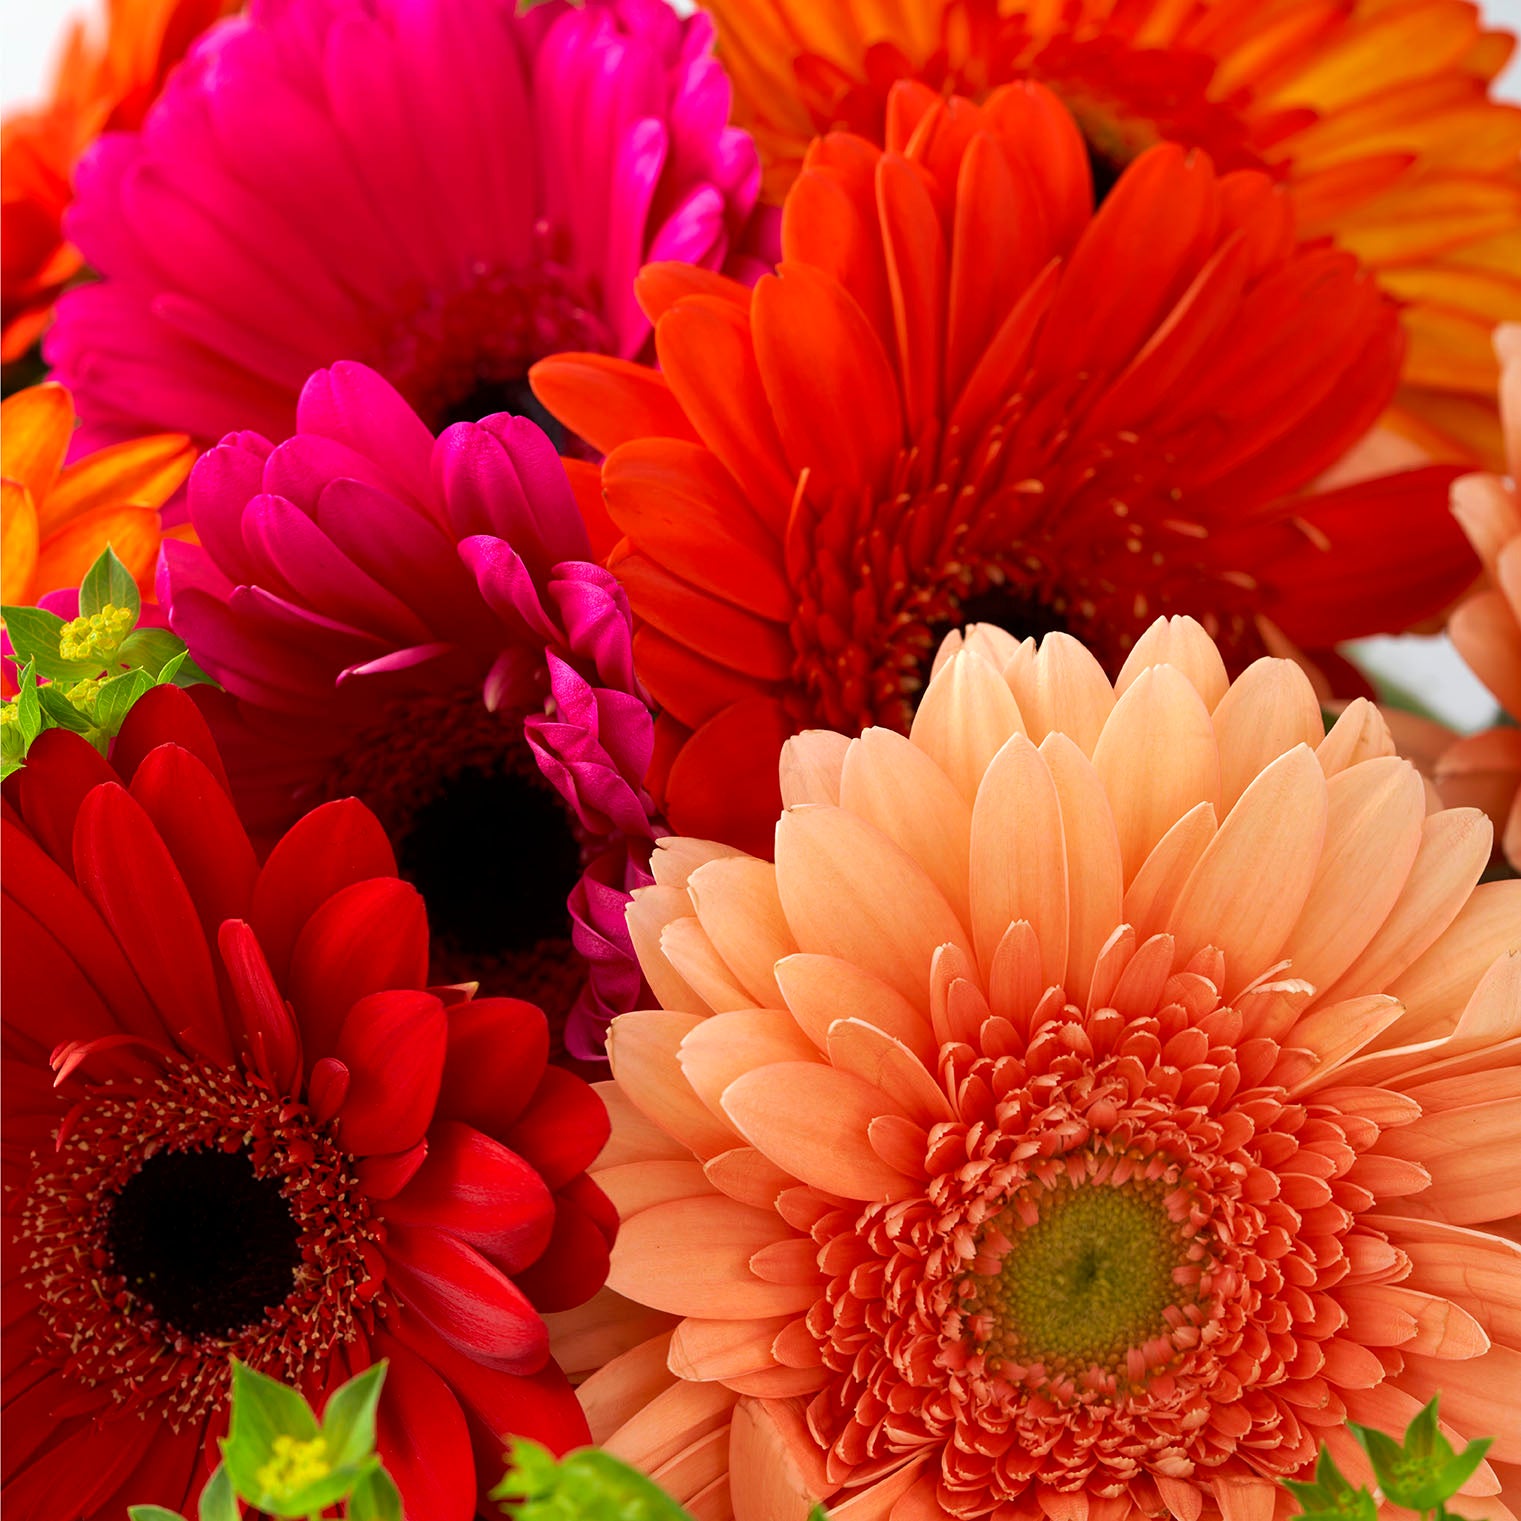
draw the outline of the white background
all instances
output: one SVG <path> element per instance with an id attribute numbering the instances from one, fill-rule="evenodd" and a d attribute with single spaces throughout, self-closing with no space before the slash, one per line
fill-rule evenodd
<path id="1" fill-rule="evenodd" d="M 1445 721 L 1464 730 L 1485 727 L 1494 717 L 1495 703 L 1462 664 L 1444 638 L 1408 638 L 1365 640 L 1356 648 L 1361 661 L 1376 673 L 1408 690 Z M 104 13 L 104 0 L 93 6 L 74 0 L 0 0 L 0 98 L 7 107 L 31 101 L 46 89 L 56 49 L 66 23 L 72 16 Z M 1483 10 L 1491 22 L 1521 33 L 1521 0 L 1484 0 Z M 1521 60 L 1514 60 L 1502 84 L 1502 93 L 1521 101 Z"/>

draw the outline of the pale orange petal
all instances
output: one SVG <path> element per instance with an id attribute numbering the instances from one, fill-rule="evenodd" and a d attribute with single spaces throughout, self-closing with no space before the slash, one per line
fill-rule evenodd
<path id="1" fill-rule="evenodd" d="M 1195 619 L 1185 616 L 1158 619 L 1145 631 L 1129 653 L 1115 681 L 1114 690 L 1121 697 L 1143 670 L 1155 665 L 1170 665 L 1186 678 L 1199 694 L 1207 710 L 1212 712 L 1227 691 L 1229 680 L 1224 662 L 1214 642 Z"/>
<path id="2" fill-rule="evenodd" d="M 1001 675 L 979 655 L 963 649 L 946 664 L 925 690 L 911 727 L 911 741 L 926 753 L 952 781 L 969 805 L 974 802 L 981 779 L 994 755 L 1013 734 L 1024 731 L 1025 723 L 1014 697 Z"/>
<path id="3" fill-rule="evenodd" d="M 807 804 L 837 805 L 839 801 L 839 780 L 846 753 L 852 743 L 845 736 L 822 730 L 809 730 L 792 737 L 784 744 L 779 765 L 780 788 L 785 807 Z"/>
<path id="4" fill-rule="evenodd" d="M 1478 1435 L 1494 1437 L 1494 1444 L 1487 1455 L 1490 1462 L 1521 1463 L 1521 1402 L 1515 1395 L 1521 1387 L 1521 1349 L 1497 1345 L 1481 1356 L 1465 1362 L 1458 1377 L 1449 1362 L 1418 1356 L 1409 1357 L 1399 1383 L 1424 1402 L 1440 1390 L 1442 1417 L 1471 1438 Z"/>
<path id="5" fill-rule="evenodd" d="M 1115 705 L 1115 693 L 1097 660 L 1079 641 L 1061 632 L 1045 636 L 1030 661 L 1014 660 L 1005 665 L 1003 675 L 1015 697 L 1031 738 L 1038 743 L 1054 730 L 1067 734 L 1090 759 Z"/>
<path id="6" fill-rule="evenodd" d="M 681 1075 L 678 1056 L 682 1039 L 702 1022 L 698 1017 L 674 1011 L 641 1011 L 620 1016 L 609 1030 L 608 1055 L 622 1093 L 653 1122 L 690 1149 L 700 1159 L 731 1148 L 738 1139 L 732 1130 L 711 1112 Z"/>
<path id="7" fill-rule="evenodd" d="M 672 965 L 662 949 L 662 938 L 669 925 L 691 917 L 693 912 L 691 901 L 684 889 L 657 885 L 635 890 L 626 913 L 626 920 L 633 946 L 646 980 L 661 1005 L 667 1010 L 680 1010 L 698 1015 L 710 1014 L 713 1010 Z"/>
<path id="8" fill-rule="evenodd" d="M 1364 698 L 1357 698 L 1344 709 L 1317 748 L 1317 756 L 1328 778 L 1364 761 L 1398 753 L 1386 722 L 1376 706 Z"/>
<path id="9" fill-rule="evenodd" d="M 685 1160 L 642 1161 L 598 1169 L 596 1173 L 597 1184 L 616 1207 L 620 1219 L 626 1219 L 642 1210 L 673 1199 L 712 1195 L 715 1191 L 697 1161 L 688 1156 Z"/>
<path id="10" fill-rule="evenodd" d="M 692 873 L 687 889 L 697 912 L 697 918 L 714 948 L 754 1003 L 772 1007 L 780 1005 L 780 993 L 772 970 L 776 961 L 796 951 L 776 890 L 773 866 L 744 856 L 711 862 Z"/>
<path id="11" fill-rule="evenodd" d="M 725 1425 L 738 1398 L 721 1384 L 678 1382 L 657 1396 L 625 1422 L 602 1444 L 610 1455 L 646 1472 L 656 1470 L 700 1437 Z"/>
<path id="12" fill-rule="evenodd" d="M 1405 1126 L 1385 1134 L 1378 1143 L 1380 1153 L 1422 1166 L 1431 1174 L 1430 1206 L 1442 1218 L 1461 1225 L 1483 1224 L 1521 1213 L 1521 1134 L 1516 1125 L 1516 1103 L 1508 1099 L 1425 1115 Z M 1418 1194 L 1412 1202 L 1418 1212 L 1429 1202 Z"/>
<path id="13" fill-rule="evenodd" d="M 1217 831 L 1217 818 L 1215 808 L 1207 802 L 1197 804 L 1173 825 L 1149 854 L 1127 889 L 1123 905 L 1124 918 L 1142 938 L 1160 932 L 1169 923 L 1183 888 Z"/>
<path id="14" fill-rule="evenodd" d="M 687 1318 L 678 1325 L 671 1339 L 668 1362 L 672 1372 L 681 1378 L 691 1380 L 724 1379 L 777 1366 L 771 1348 L 776 1336 L 794 1320 L 791 1316 L 733 1320 Z"/>
<path id="15" fill-rule="evenodd" d="M 595 1441 L 602 1442 L 655 1398 L 678 1382 L 667 1366 L 671 1331 L 665 1331 L 639 1343 L 616 1357 L 593 1374 L 580 1388 L 578 1396 Z"/>
<path id="16" fill-rule="evenodd" d="M 657 841 L 651 859 L 651 871 L 658 885 L 667 888 L 685 888 L 692 874 L 701 866 L 715 860 L 743 857 L 744 852 L 716 842 L 676 836 L 667 836 Z"/>
<path id="17" fill-rule="evenodd" d="M 628 1299 L 604 1287 L 588 1302 L 569 1311 L 546 1313 L 543 1318 L 549 1331 L 552 1356 L 564 1372 L 573 1378 L 599 1371 L 630 1350 L 656 1337 L 664 1342 L 674 1322 L 674 1318 Z"/>
<path id="18" fill-rule="evenodd" d="M 829 1493 L 822 1457 L 799 1412 L 780 1401 L 745 1399 L 735 1411 L 731 1427 L 729 1458 L 735 1521 L 805 1521 L 814 1504 Z"/>
<path id="19" fill-rule="evenodd" d="M 595 1165 L 599 1167 L 612 1167 L 635 1161 L 668 1159 L 685 1160 L 690 1154 L 687 1149 L 635 1107 L 616 1081 L 603 1081 L 592 1085 L 608 1110 L 612 1132 Z"/>
<path id="20" fill-rule="evenodd" d="M 759 1208 L 774 1207 L 780 1192 L 795 1185 L 795 1180 L 753 1147 L 739 1146 L 711 1157 L 703 1164 L 703 1172 L 718 1190 L 739 1202 Z"/>
<path id="21" fill-rule="evenodd" d="M 720 1098 L 729 1084 L 745 1072 L 759 1066 L 788 1062 L 821 1060 L 819 1053 L 789 1013 L 781 1010 L 747 1009 L 721 1014 L 696 1026 L 683 1040 L 677 1056 L 682 1072 L 694 1092 L 721 1119 L 724 1114 Z"/>
<path id="22" fill-rule="evenodd" d="M 926 1062 L 933 1061 L 934 1047 L 928 1020 L 919 1008 L 881 980 L 848 961 L 833 957 L 797 954 L 778 964 L 776 972 L 786 1003 L 802 1029 L 820 1050 L 826 1049 L 828 1028 L 838 1019 L 855 1018 L 871 1024 L 900 1040 Z"/>
<path id="23" fill-rule="evenodd" d="M 728 964 L 718 952 L 695 916 L 672 920 L 661 932 L 660 949 L 667 963 L 694 991 L 707 1007 L 717 1012 L 753 1006 L 756 1001 L 749 991 L 738 982 Z"/>
<path id="24" fill-rule="evenodd" d="M 828 1052 L 832 1064 L 841 1071 L 852 1073 L 883 1093 L 892 1101 L 895 1111 L 925 1126 L 955 1118 L 945 1091 L 907 1047 L 874 1026 L 857 1019 L 837 1020 L 829 1029 Z"/>
<path id="25" fill-rule="evenodd" d="M 1319 704 L 1309 680 L 1293 661 L 1265 657 L 1251 665 L 1236 681 L 1214 711 L 1213 722 L 1219 746 L 1223 808 L 1229 809 L 1261 771 L 1300 742 L 1317 748 L 1325 734 Z"/>

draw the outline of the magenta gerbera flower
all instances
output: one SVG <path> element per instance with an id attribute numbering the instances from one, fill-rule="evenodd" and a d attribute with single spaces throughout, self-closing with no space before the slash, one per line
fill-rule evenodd
<path id="1" fill-rule="evenodd" d="M 638 1001 L 641 985 L 623 917 L 629 890 L 650 880 L 645 869 L 655 831 L 642 783 L 653 748 L 653 721 L 633 673 L 631 614 L 618 581 L 592 560 L 587 532 L 554 446 L 531 421 L 501 414 L 451 427 L 438 440 L 384 379 L 347 362 L 315 374 L 301 392 L 295 436 L 276 446 L 253 432 L 230 435 L 200 460 L 189 482 L 189 510 L 201 544 L 172 543 L 159 586 L 173 626 L 227 691 L 210 709 L 244 813 L 266 834 L 323 799 L 359 796 L 385 825 L 403 875 L 423 893 L 433 932 L 433 978 L 534 1001 L 563 1023 L 572 1055 L 597 1058 L 608 1018 Z"/>
<path id="2" fill-rule="evenodd" d="M 744 276 L 761 268 L 745 251 L 759 190 L 759 160 L 748 134 L 729 126 L 730 82 L 711 55 L 712 27 L 707 17 L 678 18 L 662 0 L 550 0 L 517 17 L 515 0 L 254 0 L 247 13 L 216 28 L 194 49 L 139 132 L 107 135 L 81 168 L 69 234 L 102 279 L 65 299 L 47 352 L 94 436 L 166 426 L 209 443 L 236 427 L 287 435 L 305 377 L 339 358 L 362 360 L 383 373 L 434 428 L 504 410 L 538 416 L 523 377 L 532 361 L 561 350 L 591 350 L 630 359 L 646 345 L 650 326 L 633 299 L 632 280 L 645 261 L 672 258 Z"/>

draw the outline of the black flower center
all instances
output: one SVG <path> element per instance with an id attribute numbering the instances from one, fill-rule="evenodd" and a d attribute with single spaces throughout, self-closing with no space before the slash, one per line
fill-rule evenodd
<path id="1" fill-rule="evenodd" d="M 501 957 L 526 952 L 543 942 L 568 938 L 570 923 L 565 901 L 581 872 L 581 853 L 564 806 L 543 780 L 515 771 L 495 772 L 467 768 L 445 781 L 437 793 L 415 811 L 397 852 L 401 873 L 423 893 L 435 939 L 464 956 Z"/>
<path id="2" fill-rule="evenodd" d="M 1040 639 L 1052 632 L 1069 632 L 1068 624 L 1059 610 L 1026 588 L 1004 584 L 990 586 L 960 602 L 956 628 L 978 623 L 994 625 L 1021 641 L 1030 638 Z"/>
<path id="3" fill-rule="evenodd" d="M 245 1151 L 162 1151 L 150 1156 L 121 1189 L 112 1206 L 106 1228 L 107 1250 L 130 1291 L 150 1306 L 155 1317 L 187 1338 L 224 1337 L 260 1320 L 291 1294 L 301 1259 L 298 1226 L 276 1178 L 259 1178 Z"/>
<path id="4" fill-rule="evenodd" d="M 444 404 L 435 420 L 435 432 L 462 421 L 477 422 L 486 417 L 504 412 L 526 418 L 543 430 L 557 451 L 565 453 L 567 441 L 573 437 L 533 393 L 526 376 L 503 380 L 481 376 L 470 390 Z"/>
<path id="5" fill-rule="evenodd" d="M 1103 204 L 1128 166 L 1128 162 L 1108 153 L 1085 133 L 1084 138 L 1093 184 L 1093 194 L 1095 210 Z"/>

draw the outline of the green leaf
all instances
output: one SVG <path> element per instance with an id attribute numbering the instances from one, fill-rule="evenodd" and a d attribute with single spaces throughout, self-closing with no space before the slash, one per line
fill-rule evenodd
<path id="1" fill-rule="evenodd" d="M 1377 1504 L 1371 1492 L 1364 1487 L 1354 1487 L 1339 1470 L 1328 1448 L 1322 1444 L 1314 1473 L 1313 1482 L 1285 1480 L 1284 1485 L 1299 1503 L 1304 1517 L 1319 1521 L 1377 1521 Z"/>
<path id="2" fill-rule="evenodd" d="M 140 667 L 157 676 L 168 661 L 186 652 L 185 642 L 167 628 L 144 627 L 136 629 L 123 640 L 117 656 L 121 663 L 130 667 Z"/>
<path id="3" fill-rule="evenodd" d="M 199 1500 L 198 1521 L 240 1521 L 241 1513 L 226 1466 L 222 1464 L 218 1466 L 203 1489 Z"/>
<path id="4" fill-rule="evenodd" d="M 108 737 L 115 737 L 128 713 L 137 700 L 156 684 L 148 671 L 138 669 L 126 672 L 103 683 L 96 698 L 94 710 L 95 727 Z"/>
<path id="5" fill-rule="evenodd" d="M 375 1452 L 376 1411 L 387 1369 L 387 1363 L 381 1360 L 342 1386 L 329 1397 L 323 1413 L 321 1433 L 327 1443 L 327 1460 L 335 1465 L 357 1464 Z"/>
<path id="6" fill-rule="evenodd" d="M 43 711 L 46 727 L 64 728 L 83 735 L 90 735 L 95 727 L 92 719 L 69 702 L 60 683 L 37 687 L 39 702 Z"/>
<path id="7" fill-rule="evenodd" d="M 274 1438 L 283 1435 L 307 1442 L 320 1434 L 316 1416 L 301 1394 L 233 1359 L 232 1366 L 232 1397 L 228 1436 L 220 1441 L 226 1469 L 237 1495 L 258 1505 L 264 1489 L 259 1471 L 274 1459 Z"/>
<path id="8" fill-rule="evenodd" d="M 129 1521 L 186 1521 L 181 1514 L 156 1505 L 135 1505 L 128 1508 Z"/>
<path id="9" fill-rule="evenodd" d="M 348 1521 L 402 1521 L 401 1497 L 396 1486 L 384 1468 L 378 1465 L 365 1474 L 350 1495 L 347 1513 Z"/>
<path id="10" fill-rule="evenodd" d="M 557 1462 L 542 1445 L 517 1438 L 510 1453 L 508 1474 L 490 1497 L 514 1505 L 508 1512 L 517 1521 L 621 1521 L 632 1514 L 644 1521 L 691 1521 L 690 1514 L 654 1483 L 609 1454 L 595 1448 L 578 1449 Z"/>
<path id="11" fill-rule="evenodd" d="M 80 616 L 91 617 L 108 605 L 118 608 L 130 608 L 135 621 L 140 614 L 141 604 L 136 584 L 127 569 L 108 544 L 85 575 L 79 590 Z"/>
<path id="12" fill-rule="evenodd" d="M 1402 1445 L 1381 1432 L 1349 1422 L 1349 1429 L 1368 1453 L 1380 1491 L 1391 1504 L 1418 1511 L 1432 1511 L 1454 1496 L 1475 1470 L 1492 1444 L 1491 1438 L 1469 1443 L 1459 1455 L 1438 1429 L 1438 1396 L 1419 1412 L 1407 1428 Z"/>
<path id="13" fill-rule="evenodd" d="M 33 664 L 29 662 L 17 675 L 18 692 L 15 702 L 16 724 L 21 736 L 23 754 L 43 729 L 43 718 Z"/>
<path id="14" fill-rule="evenodd" d="M 59 653 L 60 636 L 65 624 L 57 615 L 37 607 L 7 607 L 0 608 L 12 646 L 19 660 L 33 663 L 38 676 L 51 680 L 75 681 L 98 675 L 102 667 L 99 661 L 65 660 Z"/>

